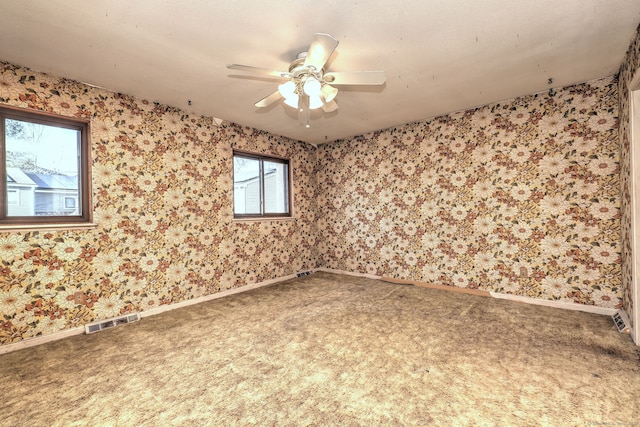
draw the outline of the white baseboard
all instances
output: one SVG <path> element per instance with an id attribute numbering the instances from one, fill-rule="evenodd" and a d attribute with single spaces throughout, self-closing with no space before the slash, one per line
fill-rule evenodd
<path id="1" fill-rule="evenodd" d="M 204 302 L 247 291 L 283 281 L 297 277 L 296 274 L 286 276 L 248 285 L 230 289 L 224 291 L 201 297 L 172 304 L 163 305 L 146 311 L 139 312 L 140 317 L 143 318 L 159 314 L 168 311 Z M 80 335 L 85 333 L 85 327 L 83 326 L 65 330 L 41 336 L 26 339 L 15 343 L 7 344 L 0 346 L 0 354 L 4 354 L 62 339 L 76 335 Z"/>
<path id="2" fill-rule="evenodd" d="M 159 314 L 168 311 L 192 305 L 225 297 L 231 295 L 247 291 L 265 286 L 294 278 L 296 278 L 296 274 L 281 277 L 239 287 L 230 289 L 212 294 L 172 304 L 160 306 L 152 309 L 139 312 L 140 316 L 143 318 Z"/>
<path id="3" fill-rule="evenodd" d="M 29 338 L 18 342 L 0 346 L 0 354 L 8 353 L 31 347 L 66 338 L 71 336 L 84 334 L 85 330 L 84 326 L 81 326 L 45 335 Z"/>
<path id="4" fill-rule="evenodd" d="M 376 280 L 379 280 L 383 277 L 364 273 L 352 272 L 334 269 L 324 268 L 318 268 L 315 271 L 321 272 L 325 272 L 337 274 L 348 275 L 352 276 L 363 277 Z"/>
<path id="5" fill-rule="evenodd" d="M 581 304 L 539 299 L 529 297 L 505 294 L 489 291 L 490 296 L 494 298 L 516 301 L 534 305 L 546 306 L 570 310 L 587 312 L 604 315 L 612 316 L 618 311 L 615 309 Z M 377 276 L 363 273 L 351 272 L 340 270 L 324 268 L 318 268 L 317 271 L 363 277 L 380 280 L 384 276 Z M 438 288 L 441 289 L 448 290 L 445 288 Z M 452 288 L 452 290 L 460 288 Z"/>
<path id="6" fill-rule="evenodd" d="M 570 310 L 587 312 L 604 315 L 613 316 L 617 311 L 616 309 L 583 304 L 571 303 L 549 300 L 538 299 L 529 297 L 498 293 L 494 292 L 490 292 L 491 296 L 498 299 L 502 299 L 526 303 L 528 304 L 546 306 Z"/>

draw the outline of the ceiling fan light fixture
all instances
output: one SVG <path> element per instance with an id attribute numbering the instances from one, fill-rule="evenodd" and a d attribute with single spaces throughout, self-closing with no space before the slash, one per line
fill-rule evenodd
<path id="1" fill-rule="evenodd" d="M 299 105 L 299 97 L 298 95 L 294 93 L 288 97 L 285 97 L 284 101 L 285 105 L 286 105 L 295 109 L 298 109 Z"/>
<path id="2" fill-rule="evenodd" d="M 279 71 L 237 64 L 227 64 L 228 69 L 247 72 L 259 77 L 281 79 L 278 90 L 257 102 L 255 106 L 259 108 L 266 107 L 283 99 L 285 105 L 298 110 L 299 122 L 306 127 L 310 127 L 310 110 L 322 108 L 323 112 L 335 112 L 339 105 L 334 101 L 339 91 L 333 86 L 360 86 L 383 85 L 386 79 L 384 71 L 325 72 L 325 68 L 339 41 L 329 34 L 321 33 L 316 33 L 307 51 L 299 53 L 294 61 L 290 63 L 288 72 Z"/>
<path id="3" fill-rule="evenodd" d="M 320 96 L 315 95 L 317 96 L 309 96 L 309 109 L 314 110 L 312 109 L 317 109 L 323 107 L 324 103 L 320 97 Z"/>
<path id="4" fill-rule="evenodd" d="M 290 80 L 278 86 L 278 89 L 281 95 L 286 99 L 288 99 L 292 97 L 297 96 L 296 92 L 295 94 L 296 86 L 294 82 Z M 297 98 L 296 100 L 296 107 L 297 105 Z"/>
<path id="5" fill-rule="evenodd" d="M 305 81 L 303 87 L 304 92 L 310 97 L 316 97 L 320 95 L 321 89 L 321 84 L 314 76 L 308 76 Z"/>
<path id="6" fill-rule="evenodd" d="M 330 103 L 335 98 L 338 93 L 338 89 L 335 88 L 327 84 L 324 84 L 321 89 L 321 98 L 323 98 L 326 103 Z"/>

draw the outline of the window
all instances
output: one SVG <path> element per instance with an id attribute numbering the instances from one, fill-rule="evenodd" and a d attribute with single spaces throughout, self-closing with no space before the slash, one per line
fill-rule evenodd
<path id="1" fill-rule="evenodd" d="M 234 218 L 287 217 L 291 216 L 289 164 L 289 160 L 263 156 L 254 154 L 233 151 Z"/>
<path id="2" fill-rule="evenodd" d="M 68 224 L 89 223 L 91 219 L 89 169 L 89 123 L 84 120 L 22 109 L 0 106 L 0 173 L 5 176 L 0 185 L 0 226 L 14 227 L 35 226 L 50 224 Z"/>
<path id="3" fill-rule="evenodd" d="M 18 205 L 20 204 L 19 199 L 19 191 L 17 190 L 7 190 L 7 204 L 10 205 Z"/>
<path id="4" fill-rule="evenodd" d="M 77 200 L 76 197 L 65 197 L 64 200 L 65 209 L 75 209 L 76 207 Z"/>

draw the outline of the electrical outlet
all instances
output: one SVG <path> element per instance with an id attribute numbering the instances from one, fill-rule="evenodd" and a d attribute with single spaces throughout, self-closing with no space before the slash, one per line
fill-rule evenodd
<path id="1" fill-rule="evenodd" d="M 526 267 L 520 267 L 520 277 L 523 278 L 527 278 L 528 276 L 528 272 Z"/>

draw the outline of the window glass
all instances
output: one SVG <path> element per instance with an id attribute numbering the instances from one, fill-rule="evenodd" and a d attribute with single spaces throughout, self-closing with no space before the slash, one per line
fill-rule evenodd
<path id="1" fill-rule="evenodd" d="M 260 188 L 261 184 L 260 173 L 260 160 L 239 156 L 234 156 L 234 206 L 236 214 L 261 214 Z"/>
<path id="2" fill-rule="evenodd" d="M 287 187 L 288 176 L 287 165 L 283 163 L 264 161 L 264 184 L 265 212 L 281 214 L 289 212 L 288 201 L 288 195 L 286 191 Z"/>
<path id="3" fill-rule="evenodd" d="M 80 131 L 35 123 L 10 119 L 5 119 L 5 153 L 7 176 L 7 204 L 9 204 L 9 193 L 16 190 L 12 187 L 33 188 L 31 200 L 25 200 L 25 209 L 13 209 L 7 211 L 7 216 L 23 216 L 26 209 L 34 216 L 56 216 L 74 214 L 67 210 L 65 194 L 73 194 L 77 199 L 79 195 L 79 172 L 78 161 L 79 153 Z"/>
<path id="4" fill-rule="evenodd" d="M 278 216 L 290 216 L 289 171 L 288 160 L 278 159 L 257 155 L 242 153 L 234 153 L 234 168 L 233 172 L 234 192 L 234 216 L 238 218 L 247 217 Z"/>

